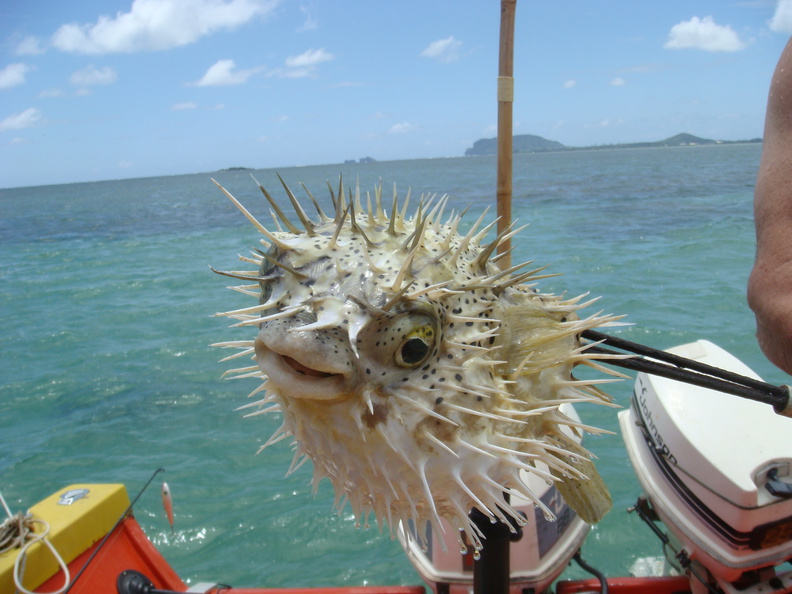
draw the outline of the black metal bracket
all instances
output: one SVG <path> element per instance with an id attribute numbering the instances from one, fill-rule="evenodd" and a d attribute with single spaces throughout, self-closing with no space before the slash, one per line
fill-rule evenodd
<path id="1" fill-rule="evenodd" d="M 523 535 L 522 529 L 513 518 L 509 518 L 509 524 L 497 520 L 493 522 L 493 518 L 474 507 L 469 515 L 483 537 L 483 547 L 479 552 L 478 558 L 474 559 L 473 584 L 473 594 L 507 594 L 510 590 L 510 543 L 519 541 Z"/>

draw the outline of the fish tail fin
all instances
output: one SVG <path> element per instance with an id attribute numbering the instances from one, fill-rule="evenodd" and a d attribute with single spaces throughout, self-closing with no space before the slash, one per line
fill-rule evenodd
<path id="1" fill-rule="evenodd" d="M 578 457 L 572 465 L 587 478 L 577 478 L 563 477 L 560 472 L 552 468 L 552 473 L 557 479 L 556 486 L 565 501 L 577 514 L 581 519 L 590 524 L 597 524 L 612 507 L 612 500 L 607 486 L 591 460 L 586 457 Z"/>

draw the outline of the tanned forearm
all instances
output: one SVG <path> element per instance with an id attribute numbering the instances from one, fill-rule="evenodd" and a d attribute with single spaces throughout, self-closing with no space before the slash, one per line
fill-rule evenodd
<path id="1" fill-rule="evenodd" d="M 768 99 L 763 150 L 754 196 L 754 213 L 757 237 L 756 261 L 748 282 L 748 302 L 756 317 L 758 342 L 768 359 L 786 372 L 792 374 L 792 40 L 784 50 L 774 73 Z"/>

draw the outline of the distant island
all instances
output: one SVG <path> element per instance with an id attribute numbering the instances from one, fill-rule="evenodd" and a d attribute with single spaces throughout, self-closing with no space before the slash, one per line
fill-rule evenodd
<path id="1" fill-rule="evenodd" d="M 244 171 L 253 170 L 252 168 L 246 167 L 236 166 L 218 170 L 220 172 L 240 171 Z"/>
<path id="2" fill-rule="evenodd" d="M 730 144 L 761 143 L 762 138 L 747 140 L 732 141 L 716 140 L 701 138 L 688 133 L 681 133 L 666 139 L 653 142 L 647 142 L 599 145 L 583 147 L 568 147 L 557 141 L 549 140 L 539 136 L 527 134 L 513 136 L 513 153 L 527 153 L 584 150 L 621 149 L 688 146 Z M 477 140 L 472 147 L 465 151 L 465 156 L 497 155 L 497 138 L 492 138 Z"/>
<path id="3" fill-rule="evenodd" d="M 367 157 L 360 158 L 360 159 L 356 161 L 355 159 L 348 159 L 344 161 L 344 164 L 365 163 L 373 163 L 377 160 L 371 157 L 367 156 Z"/>

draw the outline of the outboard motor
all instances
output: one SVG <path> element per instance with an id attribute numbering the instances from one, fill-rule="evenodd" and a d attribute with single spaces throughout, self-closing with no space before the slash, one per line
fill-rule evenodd
<path id="1" fill-rule="evenodd" d="M 644 518 L 655 513 L 669 531 L 664 548 L 669 570 L 688 573 L 692 592 L 725 592 L 729 593 L 792 592 L 792 570 L 780 567 L 792 558 L 792 419 L 776 415 L 771 406 L 661 377 L 639 373 L 636 380 L 631 408 L 618 414 L 628 454 L 649 505 L 639 503 Z M 668 350 L 674 354 L 759 380 L 753 371 L 732 355 L 708 341 L 701 340 Z"/>
<path id="2" fill-rule="evenodd" d="M 533 474 L 522 472 L 522 477 L 526 484 L 555 515 L 555 520 L 547 520 L 542 509 L 535 509 L 533 502 L 518 499 L 512 494 L 511 505 L 524 513 L 528 521 L 522 529 L 522 538 L 510 544 L 510 574 L 509 589 L 512 594 L 520 594 L 526 591 L 545 592 L 565 569 L 586 538 L 591 526 L 580 519 L 564 501 L 554 484 L 547 484 L 545 480 Z M 461 552 L 455 531 L 451 524 L 443 521 L 445 532 L 431 531 L 428 535 L 428 546 L 424 551 L 415 539 L 407 539 L 403 524 L 399 531 L 399 539 L 413 565 L 432 591 L 438 594 L 468 594 L 473 591 L 474 569 L 473 547 L 469 547 L 467 552 Z M 579 418 L 571 405 L 566 404 L 561 407 L 562 412 L 578 422 Z M 549 470 L 538 463 L 538 468 Z"/>

